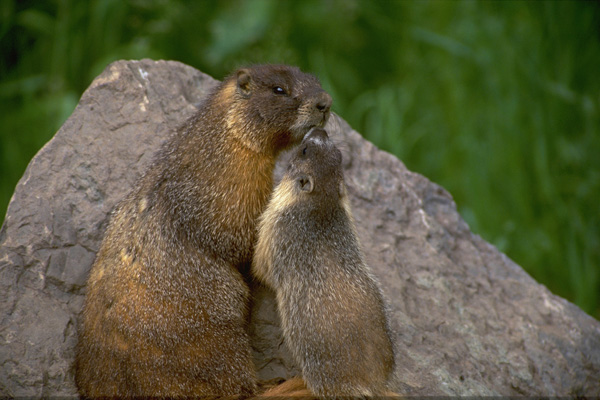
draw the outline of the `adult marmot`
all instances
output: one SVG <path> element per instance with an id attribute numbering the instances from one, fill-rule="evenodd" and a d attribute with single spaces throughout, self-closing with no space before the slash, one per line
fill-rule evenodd
<path id="1" fill-rule="evenodd" d="M 293 155 L 283 179 L 276 188 L 259 224 L 259 235 L 251 270 L 258 279 L 274 289 L 281 320 L 284 340 L 301 368 L 303 377 L 309 389 L 320 397 L 392 395 L 388 387 L 395 366 L 393 346 L 381 290 L 365 263 L 352 217 L 343 179 L 341 153 L 328 138 L 324 130 L 316 128 L 309 132 Z M 292 385 L 302 386 L 297 379 Z"/>
<path id="2" fill-rule="evenodd" d="M 267 65 L 237 70 L 209 95 L 197 113 L 166 141 L 143 176 L 125 199 L 117 205 L 90 273 L 74 367 L 77 387 L 84 397 L 109 396 L 192 396 L 250 394 L 256 390 L 256 378 L 246 329 L 248 288 L 239 270 L 247 269 L 251 261 L 257 221 L 267 202 L 272 189 L 272 173 L 276 157 L 283 148 L 299 143 L 310 128 L 324 125 L 329 115 L 331 99 L 316 79 L 294 67 Z"/>

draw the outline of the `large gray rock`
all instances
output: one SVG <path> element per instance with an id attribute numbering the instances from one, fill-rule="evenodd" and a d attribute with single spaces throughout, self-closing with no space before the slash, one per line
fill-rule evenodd
<path id="1" fill-rule="evenodd" d="M 420 175 L 408 171 L 399 160 L 368 143 L 339 118 L 333 117 L 327 129 L 343 150 L 346 179 L 358 228 L 368 263 L 379 278 L 389 303 L 398 351 L 397 391 L 407 395 L 534 395 L 545 396 L 600 395 L 600 323 L 534 281 L 520 267 L 468 229 L 448 192 Z M 33 159 L 15 191 L 0 236 L 0 326 L 0 396 L 63 396 L 76 395 L 71 372 L 77 320 L 85 291 L 85 280 L 103 235 L 110 210 L 139 177 L 161 141 L 195 111 L 202 97 L 217 81 L 179 62 L 119 61 L 109 66 L 83 95 L 76 110 L 52 140 Z M 256 286 L 250 329 L 260 378 L 287 377 L 299 373 L 282 341 L 272 292 Z"/>

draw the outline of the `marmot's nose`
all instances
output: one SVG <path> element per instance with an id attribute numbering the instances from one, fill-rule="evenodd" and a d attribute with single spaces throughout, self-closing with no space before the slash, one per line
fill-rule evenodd
<path id="1" fill-rule="evenodd" d="M 310 129 L 308 133 L 304 136 L 303 142 L 306 142 L 310 140 L 313 141 L 322 141 L 324 142 L 328 140 L 328 136 L 327 132 L 323 129 L 321 128 L 315 127 L 311 129 Z"/>
<path id="2" fill-rule="evenodd" d="M 325 113 L 329 112 L 330 109 L 332 104 L 332 98 L 327 92 L 323 91 L 318 95 L 316 103 L 316 109 L 322 112 Z"/>

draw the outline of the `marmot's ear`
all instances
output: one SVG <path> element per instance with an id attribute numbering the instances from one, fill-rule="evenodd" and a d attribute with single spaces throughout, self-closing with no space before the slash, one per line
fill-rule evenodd
<path id="1" fill-rule="evenodd" d="M 237 89 L 240 94 L 245 98 L 249 97 L 251 92 L 250 87 L 251 80 L 250 72 L 246 69 L 240 69 L 237 73 Z"/>
<path id="2" fill-rule="evenodd" d="M 308 176 L 303 176 L 297 179 L 298 186 L 301 191 L 304 191 L 309 193 L 313 191 L 314 187 L 314 182 L 312 177 Z"/>

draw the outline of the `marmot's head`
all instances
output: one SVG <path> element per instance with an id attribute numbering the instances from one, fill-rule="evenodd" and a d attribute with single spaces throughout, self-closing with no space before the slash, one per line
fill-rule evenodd
<path id="1" fill-rule="evenodd" d="M 260 65 L 249 68 L 240 69 L 226 79 L 224 83 L 225 92 L 232 97 L 231 106 L 227 112 L 227 125 L 244 143 L 258 151 L 271 151 L 276 153 L 283 149 L 300 142 L 306 133 L 313 127 L 323 127 L 328 119 L 332 102 L 331 96 L 323 90 L 318 80 L 314 76 L 302 72 L 296 67 L 281 65 Z"/>
<path id="2" fill-rule="evenodd" d="M 325 130 L 320 128 L 314 128 L 306 134 L 299 146 L 294 151 L 287 170 L 283 179 L 292 182 L 294 192 L 299 199 L 319 197 L 323 201 L 339 202 L 341 197 L 345 197 L 345 190 L 342 167 L 342 155 L 340 151 L 329 138 Z"/>

